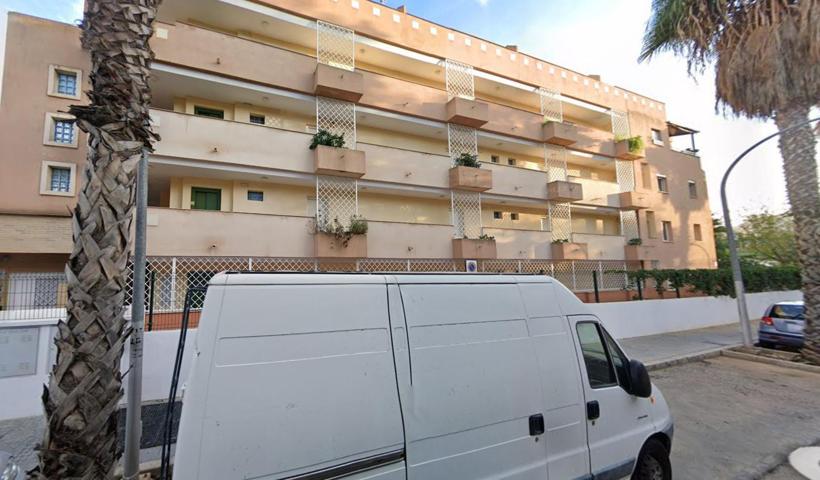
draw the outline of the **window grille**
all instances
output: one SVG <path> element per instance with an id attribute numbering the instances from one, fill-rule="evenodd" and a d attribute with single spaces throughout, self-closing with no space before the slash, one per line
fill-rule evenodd
<path id="1" fill-rule="evenodd" d="M 570 240 L 572 232 L 571 219 L 571 207 L 569 203 L 549 202 L 548 213 L 553 240 Z"/>
<path id="2" fill-rule="evenodd" d="M 50 172 L 51 176 L 50 181 L 50 190 L 56 192 L 70 192 L 71 174 L 71 168 L 50 167 Z"/>
<path id="3" fill-rule="evenodd" d="M 474 76 L 474 70 L 472 66 L 451 59 L 447 59 L 443 62 L 445 69 L 445 83 L 448 96 L 448 100 L 456 97 L 469 99 L 471 100 L 475 99 Z"/>
<path id="4" fill-rule="evenodd" d="M 317 24 L 317 62 L 350 71 L 355 70 L 355 33 L 353 30 L 340 26 L 319 20 Z"/>
<path id="5" fill-rule="evenodd" d="M 317 113 L 317 130 L 325 130 L 333 134 L 340 135 L 344 137 L 346 148 L 356 149 L 356 116 L 354 103 L 323 97 L 317 97 L 316 103 Z"/>
<path id="6" fill-rule="evenodd" d="M 332 227 L 336 220 L 346 228 L 350 226 L 352 217 L 358 214 L 357 189 L 357 180 L 352 178 L 318 175 L 316 182 L 317 210 L 316 220 L 317 228 L 321 231 Z"/>
<path id="7" fill-rule="evenodd" d="M 76 80 L 77 78 L 75 73 L 57 72 L 57 93 L 65 95 L 76 96 Z"/>
<path id="8" fill-rule="evenodd" d="M 478 155 L 476 130 L 472 128 L 448 123 L 448 145 L 449 153 L 454 165 L 457 158 L 464 153 L 471 155 Z"/>
<path id="9" fill-rule="evenodd" d="M 544 121 L 550 121 L 563 122 L 563 115 L 562 104 L 560 98 L 560 94 L 556 91 L 543 88 L 539 88 L 537 91 L 540 99 L 540 111 Z"/>
<path id="10" fill-rule="evenodd" d="M 74 120 L 66 120 L 54 119 L 54 128 L 53 137 L 55 142 L 66 144 L 73 144 L 74 140 Z"/>
<path id="11" fill-rule="evenodd" d="M 454 234 L 456 238 L 466 238 L 477 239 L 482 234 L 481 207 L 481 194 L 477 192 L 453 190 L 451 192 L 452 214 L 454 229 Z"/>

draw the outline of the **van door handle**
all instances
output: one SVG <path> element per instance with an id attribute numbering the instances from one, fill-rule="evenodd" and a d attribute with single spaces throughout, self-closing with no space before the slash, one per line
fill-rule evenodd
<path id="1" fill-rule="evenodd" d="M 529 417 L 529 432 L 530 436 L 535 436 L 543 434 L 545 432 L 545 428 L 544 419 L 542 414 L 534 414 Z"/>
<path id="2" fill-rule="evenodd" d="M 600 407 L 598 401 L 588 401 L 587 404 L 587 416 L 588 420 L 597 420 L 600 416 Z"/>

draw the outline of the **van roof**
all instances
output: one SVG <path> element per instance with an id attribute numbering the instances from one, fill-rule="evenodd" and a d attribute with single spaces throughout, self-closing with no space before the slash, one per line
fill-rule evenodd
<path id="1" fill-rule="evenodd" d="M 552 278 L 544 275 L 496 274 L 488 273 L 484 274 L 464 273 L 455 272 L 451 273 L 397 273 L 393 272 L 375 273 L 333 273 L 291 272 L 287 273 L 253 272 L 243 272 L 227 271 L 215 275 L 208 284 L 215 285 L 258 285 L 281 284 L 382 284 L 391 283 L 414 284 L 448 284 L 453 283 L 476 284 L 509 283 L 552 283 Z"/>

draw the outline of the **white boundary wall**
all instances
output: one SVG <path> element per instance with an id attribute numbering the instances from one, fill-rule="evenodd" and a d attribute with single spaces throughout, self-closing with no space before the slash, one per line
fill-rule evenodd
<path id="1" fill-rule="evenodd" d="M 695 297 L 693 298 L 587 304 L 616 338 L 623 338 L 641 336 L 734 323 L 738 321 L 736 301 L 728 297 Z M 22 417 L 43 415 L 40 398 L 55 356 L 55 349 L 52 339 L 56 331 L 56 319 L 26 321 L 0 320 L 0 337 L 6 328 L 36 328 L 39 332 L 36 347 L 36 374 L 0 378 L 0 420 Z M 147 332 L 144 336 L 143 401 L 161 401 L 167 398 L 179 334 L 179 330 Z M 747 298 L 751 318 L 759 318 L 767 305 L 777 301 L 798 300 L 803 297 L 799 291 L 752 293 Z M 189 369 L 196 333 L 195 329 L 188 331 L 182 369 L 181 382 L 183 382 Z M 123 357 L 122 372 L 127 371 L 128 349 L 127 344 Z"/>
<path id="2" fill-rule="evenodd" d="M 629 338 L 729 324 L 739 322 L 736 299 L 724 296 L 722 297 L 701 297 L 588 304 L 595 315 L 599 317 L 610 333 L 617 338 Z M 747 294 L 747 303 L 750 319 L 759 319 L 767 306 L 779 301 L 802 300 L 802 293 L 798 291 L 784 291 Z"/>

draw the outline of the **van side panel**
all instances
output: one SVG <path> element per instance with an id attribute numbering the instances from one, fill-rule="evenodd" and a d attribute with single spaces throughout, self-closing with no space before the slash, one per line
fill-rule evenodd
<path id="1" fill-rule="evenodd" d="M 527 311 L 530 333 L 535 347 L 544 401 L 543 411 L 545 422 L 549 475 L 551 479 L 582 478 L 590 473 L 585 410 L 580 368 L 567 318 L 563 316 L 552 284 L 521 284 L 519 288 Z"/>
<path id="2" fill-rule="evenodd" d="M 204 402 L 199 478 L 281 478 L 332 468 L 358 460 L 402 450 L 404 442 L 389 332 L 385 285 L 280 285 L 234 285 L 225 288 L 205 397 L 185 398 L 185 408 L 192 402 Z M 383 468 L 384 476 L 370 474 L 367 478 L 404 478 L 403 467 Z"/>
<path id="3" fill-rule="evenodd" d="M 529 416 L 540 412 L 542 402 L 535 357 L 527 329 L 527 319 L 516 284 L 486 284 L 403 284 L 400 288 L 408 330 L 410 354 L 409 368 L 399 370 L 405 423 L 407 442 L 408 480 L 497 479 L 544 480 L 547 476 L 545 446 L 529 435 Z M 401 373 L 409 370 L 409 378 Z"/>

